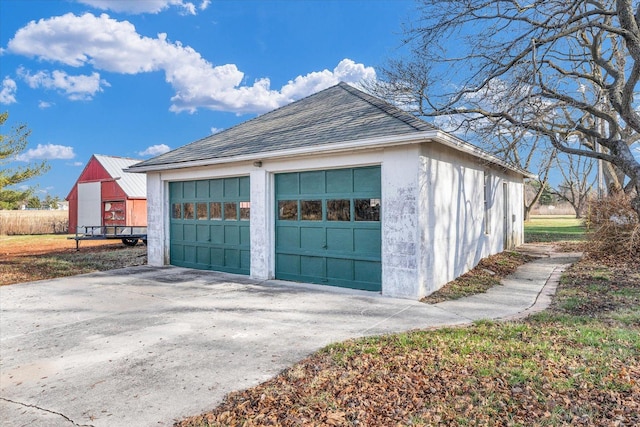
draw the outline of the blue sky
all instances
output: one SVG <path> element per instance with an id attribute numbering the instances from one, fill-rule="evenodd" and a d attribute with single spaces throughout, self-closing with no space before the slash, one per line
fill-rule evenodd
<path id="1" fill-rule="evenodd" d="M 0 0 L 0 111 L 9 111 L 9 120 L 1 131 L 6 134 L 16 123 L 25 123 L 32 131 L 28 148 L 13 165 L 46 159 L 52 168 L 48 173 L 27 183 L 38 187 L 39 195 L 66 196 L 92 153 L 144 159 L 178 147 L 335 84 L 340 81 L 353 82 L 375 77 L 377 69 L 401 49 L 402 24 L 411 20 L 414 4 L 413 0 L 280 0 Z"/>

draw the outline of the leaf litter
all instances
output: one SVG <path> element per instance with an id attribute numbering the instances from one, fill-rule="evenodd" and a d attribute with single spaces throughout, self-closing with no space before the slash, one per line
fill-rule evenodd
<path id="1" fill-rule="evenodd" d="M 614 259 L 594 260 L 586 257 L 565 272 L 552 307 L 521 322 L 479 322 L 467 327 L 447 328 L 352 340 L 331 345 L 303 360 L 269 381 L 249 389 L 229 393 L 221 404 L 212 411 L 177 422 L 175 426 L 422 426 L 432 425 L 529 426 L 583 425 L 588 426 L 640 426 L 640 312 L 638 294 L 640 287 L 640 263 L 632 259 Z"/>

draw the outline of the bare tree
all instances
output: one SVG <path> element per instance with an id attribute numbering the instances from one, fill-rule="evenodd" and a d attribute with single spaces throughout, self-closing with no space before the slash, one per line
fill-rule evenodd
<path id="1" fill-rule="evenodd" d="M 517 0 L 421 0 L 420 17 L 405 32 L 411 52 L 406 58 L 391 61 L 382 74 L 383 82 L 379 89 L 422 116 L 463 115 L 464 125 L 471 129 L 474 122 L 488 119 L 502 129 L 512 127 L 546 138 L 555 149 L 568 154 L 601 159 L 613 165 L 610 176 L 617 176 L 621 186 L 636 190 L 633 207 L 640 217 L 640 164 L 632 152 L 632 145 L 637 143 L 640 130 L 640 110 L 635 99 L 640 78 L 640 0 L 536 0 L 524 2 Z M 488 95 L 496 98 L 487 102 Z M 572 143 L 577 137 L 581 144 Z"/>
<path id="2" fill-rule="evenodd" d="M 532 209 L 538 202 L 548 186 L 550 172 L 555 163 L 557 155 L 557 150 L 549 145 L 543 136 L 533 135 L 519 128 L 512 126 L 497 129 L 495 125 L 482 128 L 475 126 L 482 121 L 474 122 L 474 132 L 485 149 L 502 158 L 508 162 L 530 172 L 536 174 L 537 178 L 527 180 L 535 190 L 530 196 L 526 192 L 523 202 L 524 220 L 529 222 Z"/>
<path id="3" fill-rule="evenodd" d="M 589 198 L 592 193 L 595 182 L 594 169 L 595 160 L 587 157 L 573 155 L 559 157 L 555 160 L 564 180 L 552 191 L 557 197 L 568 202 L 574 209 L 576 218 L 582 218 Z"/>

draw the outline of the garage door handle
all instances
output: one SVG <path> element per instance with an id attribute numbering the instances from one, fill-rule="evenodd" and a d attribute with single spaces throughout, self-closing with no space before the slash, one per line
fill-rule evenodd
<path id="1" fill-rule="evenodd" d="M 325 243 L 322 247 L 323 249 L 327 249 L 327 245 Z"/>

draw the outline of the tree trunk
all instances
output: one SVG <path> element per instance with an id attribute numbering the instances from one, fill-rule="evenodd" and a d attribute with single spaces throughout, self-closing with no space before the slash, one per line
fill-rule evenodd
<path id="1" fill-rule="evenodd" d="M 524 204 L 524 222 L 528 222 L 530 221 L 532 206 L 533 208 L 533 204 L 532 204 L 528 206 L 526 202 Z"/>

